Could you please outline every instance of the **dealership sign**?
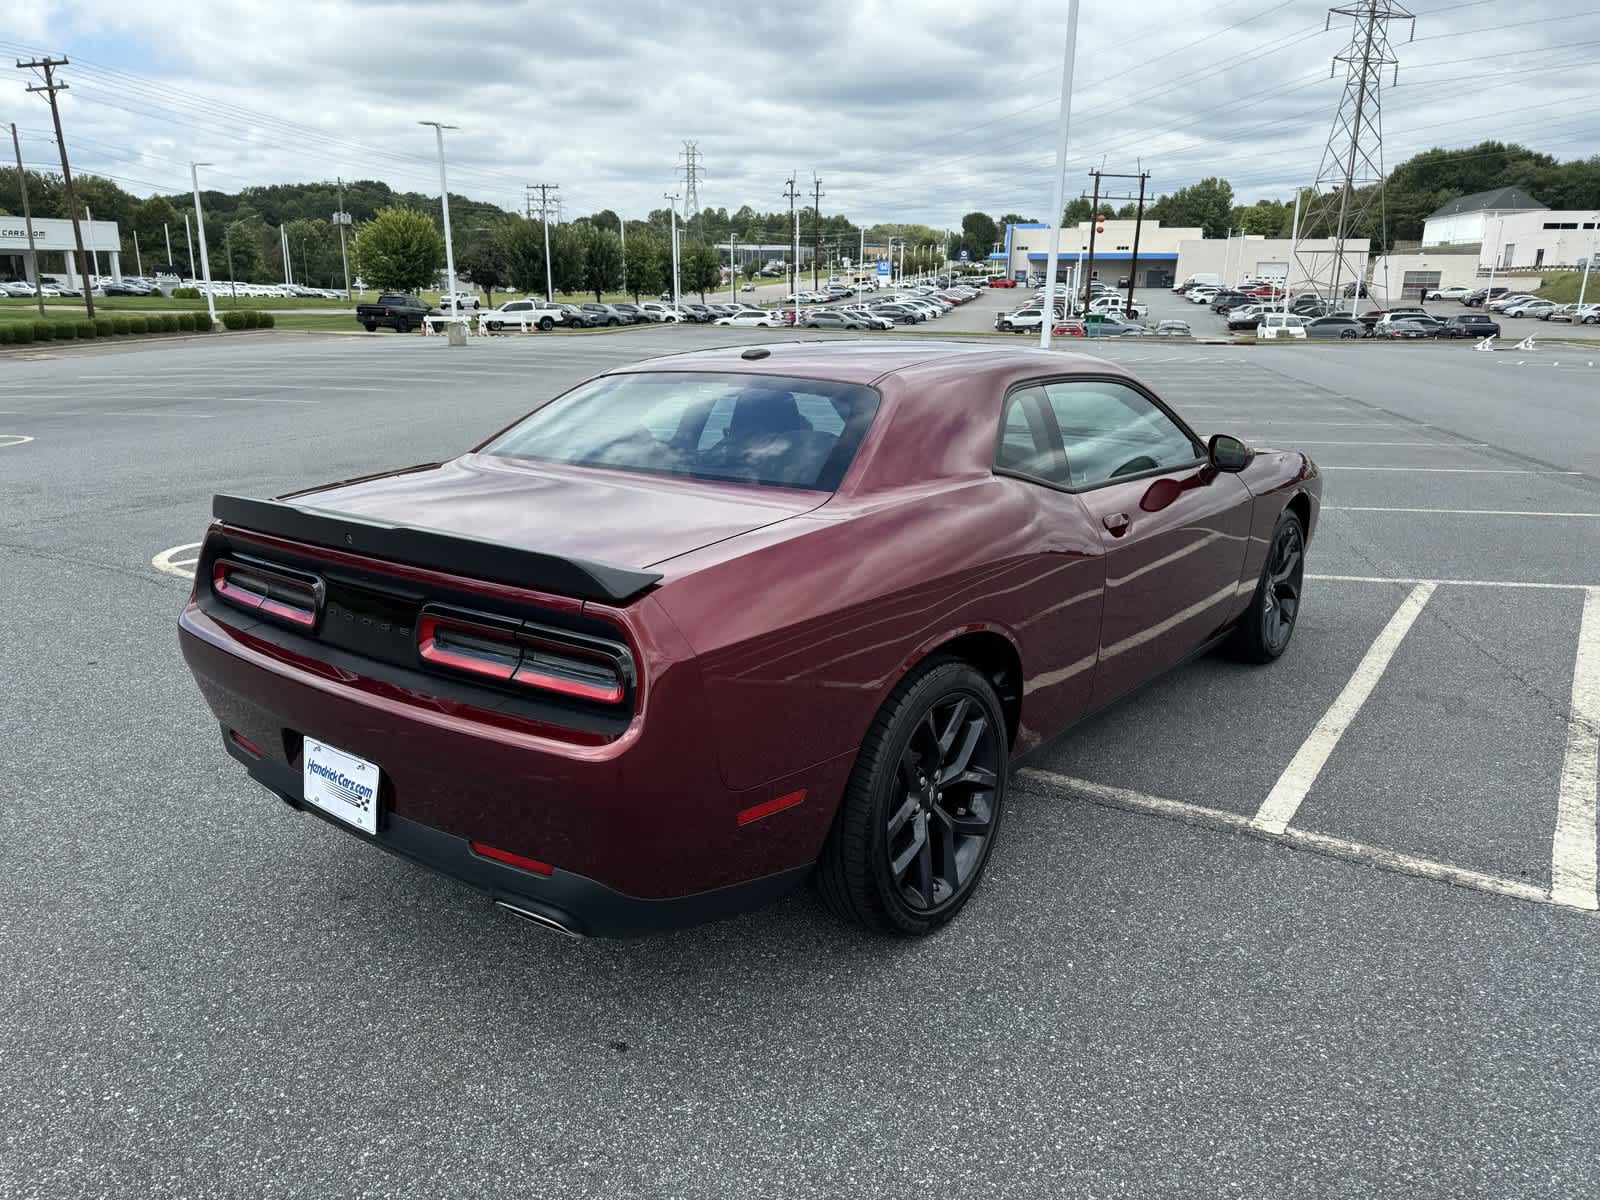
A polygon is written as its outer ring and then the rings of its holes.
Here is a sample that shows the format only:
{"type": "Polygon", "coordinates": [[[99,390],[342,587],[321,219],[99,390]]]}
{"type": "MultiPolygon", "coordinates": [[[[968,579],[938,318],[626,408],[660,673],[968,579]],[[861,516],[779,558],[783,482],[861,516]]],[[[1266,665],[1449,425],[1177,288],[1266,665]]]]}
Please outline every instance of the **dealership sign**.
{"type": "MultiPolygon", "coordinates": [[[[38,250],[74,250],[76,246],[71,221],[59,219],[37,219],[33,221],[34,243],[38,250]]],[[[116,222],[100,221],[83,221],[82,225],[85,249],[120,252],[120,236],[116,222]]],[[[0,218],[0,252],[14,253],[28,250],[27,226],[23,220],[8,216],[0,218]]]]}

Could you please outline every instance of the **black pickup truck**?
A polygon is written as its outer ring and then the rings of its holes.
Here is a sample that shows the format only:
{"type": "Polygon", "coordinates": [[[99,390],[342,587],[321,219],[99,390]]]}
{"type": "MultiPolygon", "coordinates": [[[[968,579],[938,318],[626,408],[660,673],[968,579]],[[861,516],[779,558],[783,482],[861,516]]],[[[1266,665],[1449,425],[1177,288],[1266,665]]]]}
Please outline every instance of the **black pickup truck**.
{"type": "Polygon", "coordinates": [[[391,327],[402,334],[420,326],[431,310],[430,306],[414,296],[399,294],[385,294],[379,296],[375,303],[358,305],[356,309],[357,320],[371,333],[381,326],[391,327]]]}

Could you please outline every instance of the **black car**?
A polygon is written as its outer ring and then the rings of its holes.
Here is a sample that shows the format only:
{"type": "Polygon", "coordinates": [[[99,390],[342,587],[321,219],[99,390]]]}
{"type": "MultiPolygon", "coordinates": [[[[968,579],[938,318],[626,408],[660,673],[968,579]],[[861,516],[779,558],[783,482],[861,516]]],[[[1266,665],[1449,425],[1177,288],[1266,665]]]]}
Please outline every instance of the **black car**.
{"type": "Polygon", "coordinates": [[[1386,323],[1376,328],[1374,336],[1391,340],[1421,340],[1430,339],[1436,336],[1435,331],[1422,321],[1411,319],[1404,319],[1386,323]]]}
{"type": "Polygon", "coordinates": [[[1509,286],[1497,286],[1476,289],[1463,297],[1461,303],[1468,307],[1480,307],[1490,300],[1497,299],[1509,294],[1511,290],[1509,286]]]}
{"type": "Polygon", "coordinates": [[[1326,315],[1310,320],[1305,327],[1308,338],[1336,338],[1344,340],[1355,340],[1367,336],[1367,329],[1360,321],[1347,315],[1326,315]]]}
{"type": "Polygon", "coordinates": [[[1257,302],[1257,298],[1245,295],[1237,291],[1219,292],[1209,306],[1214,313],[1224,314],[1235,308],[1257,302]]]}
{"type": "Polygon", "coordinates": [[[715,319],[718,314],[714,313],[708,305],[684,302],[679,305],[689,320],[698,323],[709,323],[715,319]]]}
{"type": "Polygon", "coordinates": [[[643,310],[633,303],[617,303],[609,306],[624,318],[624,323],[644,323],[649,321],[643,310]]]}
{"type": "Polygon", "coordinates": [[[589,328],[607,325],[606,313],[594,312],[575,304],[558,304],[564,315],[566,326],[570,328],[589,328]]]}
{"type": "Polygon", "coordinates": [[[1451,339],[1462,338],[1478,338],[1500,335],[1501,327],[1485,313],[1473,313],[1451,317],[1437,336],[1451,339]]]}
{"type": "Polygon", "coordinates": [[[919,323],[925,319],[925,313],[908,307],[896,304],[882,304],[873,306],[870,311],[875,314],[887,317],[894,321],[897,325],[919,323]]]}

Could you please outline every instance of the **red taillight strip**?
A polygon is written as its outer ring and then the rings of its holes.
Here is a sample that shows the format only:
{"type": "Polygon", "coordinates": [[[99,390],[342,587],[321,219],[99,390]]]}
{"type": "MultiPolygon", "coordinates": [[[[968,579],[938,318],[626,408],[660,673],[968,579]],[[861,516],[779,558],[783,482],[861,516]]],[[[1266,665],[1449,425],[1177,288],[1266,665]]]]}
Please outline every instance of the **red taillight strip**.
{"type": "Polygon", "coordinates": [[[491,658],[459,653],[440,644],[440,634],[455,630],[487,640],[504,641],[508,651],[514,659],[519,653],[518,647],[506,632],[453,620],[445,620],[425,614],[418,621],[417,637],[419,657],[431,664],[503,681],[511,680],[518,667],[518,662],[498,662],[491,658]]]}
{"type": "Polygon", "coordinates": [[[804,801],[806,794],[805,789],[800,789],[739,811],[736,815],[736,821],[739,826],[743,826],[798,805],[804,801]]]}
{"type": "Polygon", "coordinates": [[[545,876],[553,876],[553,865],[494,847],[472,840],[469,844],[473,853],[516,868],[545,876]]]}
{"type": "Polygon", "coordinates": [[[424,611],[417,621],[418,657],[430,665],[594,703],[617,704],[624,700],[633,677],[631,661],[624,648],[614,650],[566,641],[543,627],[532,628],[524,624],[491,625],[492,615],[476,621],[471,613],[424,611]],[[483,644],[474,648],[473,639],[483,644]]]}
{"type": "Polygon", "coordinates": [[[297,578],[250,564],[219,558],[213,563],[211,577],[213,594],[240,610],[260,613],[305,629],[315,628],[320,606],[320,584],[297,578]],[[235,584],[230,577],[233,572],[256,577],[264,587],[263,591],[255,591],[235,584]],[[274,587],[296,594],[304,599],[304,608],[268,594],[274,587]]]}

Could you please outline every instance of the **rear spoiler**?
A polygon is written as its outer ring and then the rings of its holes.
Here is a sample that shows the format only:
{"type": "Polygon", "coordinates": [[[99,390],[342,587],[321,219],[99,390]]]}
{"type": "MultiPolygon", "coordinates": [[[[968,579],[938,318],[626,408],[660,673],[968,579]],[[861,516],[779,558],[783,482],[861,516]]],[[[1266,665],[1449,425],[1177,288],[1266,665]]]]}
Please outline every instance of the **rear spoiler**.
{"type": "Polygon", "coordinates": [[[227,525],[332,549],[350,551],[390,561],[534,590],[611,603],[623,603],[643,593],[662,578],[661,574],[515,548],[467,536],[422,528],[382,523],[350,515],[277,501],[216,494],[213,500],[213,517],[227,525]]]}

